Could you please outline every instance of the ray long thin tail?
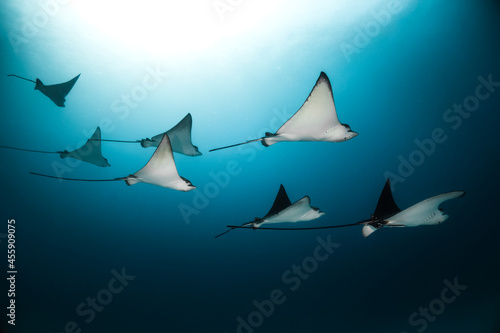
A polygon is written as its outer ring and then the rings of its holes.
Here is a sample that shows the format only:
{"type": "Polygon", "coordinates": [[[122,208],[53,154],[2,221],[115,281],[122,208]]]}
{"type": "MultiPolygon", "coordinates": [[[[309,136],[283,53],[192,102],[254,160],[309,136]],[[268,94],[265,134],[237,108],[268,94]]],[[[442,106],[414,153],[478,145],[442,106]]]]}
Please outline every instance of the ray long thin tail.
{"type": "Polygon", "coordinates": [[[15,150],[24,151],[40,153],[56,154],[60,154],[64,152],[60,151],[47,151],[33,150],[20,148],[9,146],[0,146],[0,148],[12,149],[15,150]]]}
{"type": "Polygon", "coordinates": [[[266,138],[265,137],[261,137],[263,138],[260,138],[244,142],[227,146],[222,147],[209,150],[209,152],[211,152],[215,151],[229,148],[233,147],[250,143],[260,141],[261,141],[266,138]]]}
{"type": "Polygon", "coordinates": [[[214,238],[217,238],[223,235],[224,235],[229,232],[235,229],[236,228],[231,228],[227,230],[222,233],[215,236],[214,238]]]}
{"type": "Polygon", "coordinates": [[[77,181],[96,182],[102,182],[117,181],[124,180],[127,178],[125,177],[110,179],[105,179],[95,180],[87,179],[69,178],[61,177],[43,174],[32,172],[30,172],[30,174],[44,177],[63,180],[77,181]]]}
{"type": "Polygon", "coordinates": [[[136,141],[128,140],[121,140],[103,139],[89,139],[92,141],[110,142],[127,143],[139,143],[142,141],[140,140],[134,140],[136,141]]]}
{"type": "Polygon", "coordinates": [[[361,221],[356,223],[340,225],[331,226],[315,227],[292,228],[284,228],[266,227],[262,227],[256,228],[244,226],[236,226],[228,225],[227,228],[233,228],[229,230],[232,230],[236,228],[244,229],[263,230],[284,230],[288,231],[297,230],[316,230],[325,229],[340,228],[344,227],[355,226],[363,224],[369,221],[370,220],[366,221],[361,221]]]}
{"type": "Polygon", "coordinates": [[[7,76],[20,78],[21,79],[32,82],[36,84],[36,81],[29,79],[13,74],[8,74],[7,76]]]}
{"type": "Polygon", "coordinates": [[[238,227],[232,227],[224,232],[220,234],[219,234],[213,238],[217,238],[237,228],[242,228],[244,227],[252,224],[252,222],[248,222],[246,223],[245,223],[238,227]]]}

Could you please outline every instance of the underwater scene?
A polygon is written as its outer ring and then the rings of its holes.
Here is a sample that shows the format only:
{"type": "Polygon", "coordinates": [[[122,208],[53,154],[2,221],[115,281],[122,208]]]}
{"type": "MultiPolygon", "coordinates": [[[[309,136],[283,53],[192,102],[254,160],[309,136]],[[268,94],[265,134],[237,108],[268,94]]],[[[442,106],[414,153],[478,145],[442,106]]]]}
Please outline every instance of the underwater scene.
{"type": "Polygon", "coordinates": [[[200,332],[241,333],[293,332],[450,333],[500,333],[500,220],[497,215],[500,157],[500,11],[500,1],[321,0],[295,1],[198,0],[194,1],[72,0],[4,1],[0,4],[0,52],[2,104],[0,115],[0,205],[1,333],[200,332]]]}

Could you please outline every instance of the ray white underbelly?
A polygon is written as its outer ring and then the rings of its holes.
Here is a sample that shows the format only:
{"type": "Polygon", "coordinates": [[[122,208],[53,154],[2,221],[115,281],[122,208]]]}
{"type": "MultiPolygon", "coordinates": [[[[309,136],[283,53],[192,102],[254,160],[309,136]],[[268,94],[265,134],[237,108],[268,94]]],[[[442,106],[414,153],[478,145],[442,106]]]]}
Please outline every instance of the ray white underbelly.
{"type": "Polygon", "coordinates": [[[407,212],[403,211],[395,215],[389,219],[387,226],[390,226],[391,224],[407,226],[408,227],[413,227],[423,225],[431,225],[438,224],[446,220],[449,217],[441,211],[436,209],[437,210],[421,212],[415,211],[411,211],[407,212]]]}
{"type": "Polygon", "coordinates": [[[308,132],[300,133],[302,132],[295,133],[291,133],[277,134],[276,136],[268,137],[264,139],[267,145],[271,145],[275,143],[282,142],[293,142],[297,141],[312,142],[316,141],[335,142],[337,141],[330,135],[334,132],[334,128],[324,131],[313,132],[313,133],[308,132]]]}

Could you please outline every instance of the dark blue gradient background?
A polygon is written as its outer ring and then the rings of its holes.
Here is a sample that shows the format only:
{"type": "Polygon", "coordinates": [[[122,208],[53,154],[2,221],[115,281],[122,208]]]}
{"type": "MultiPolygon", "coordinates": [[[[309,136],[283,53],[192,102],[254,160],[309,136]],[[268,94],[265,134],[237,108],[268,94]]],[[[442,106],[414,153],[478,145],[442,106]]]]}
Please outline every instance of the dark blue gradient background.
{"type": "MultiPolygon", "coordinates": [[[[79,147],[101,122],[104,138],[133,140],[150,137],[170,128],[189,112],[193,115],[193,141],[204,155],[193,158],[175,154],[178,171],[199,189],[185,193],[143,184],[62,182],[30,175],[30,171],[54,174],[53,163],[67,163],[56,155],[0,150],[0,232],[7,233],[7,219],[16,219],[17,260],[16,327],[6,325],[7,283],[1,282],[2,332],[63,332],[67,322],[74,321],[83,332],[237,332],[237,317],[247,318],[256,309],[253,301],[267,300],[274,289],[282,290],[286,299],[254,332],[417,332],[423,325],[411,325],[408,317],[441,296],[445,280],[457,280],[468,288],[425,328],[425,332],[497,332],[500,328],[499,193],[500,86],[458,125],[443,118],[448,109],[474,95],[480,76],[500,82],[500,11],[498,1],[401,1],[401,10],[365,44],[346,56],[345,45],[360,46],[359,30],[376,23],[373,14],[387,9],[388,2],[341,1],[338,7],[327,1],[298,2],[280,3],[270,15],[242,33],[221,39],[207,49],[168,53],[160,55],[126,47],[78,19],[70,3],[16,50],[12,45],[12,33],[21,36],[24,22],[41,9],[37,3],[5,1],[0,5],[1,87],[0,144],[48,151],[79,147]],[[360,228],[295,232],[237,230],[217,239],[212,238],[230,224],[240,224],[267,213],[282,183],[293,202],[308,194],[314,205],[327,213],[312,226],[351,223],[371,216],[388,172],[398,174],[399,165],[418,149],[415,140],[428,140],[435,128],[441,128],[447,137],[401,182],[394,181],[394,198],[402,209],[429,197],[453,190],[466,190],[467,196],[442,204],[450,219],[438,226],[382,230],[365,239],[360,228]],[[361,135],[345,143],[281,143],[266,149],[258,143],[208,154],[209,149],[254,138],[268,130],[274,131],[301,106],[322,70],[330,77],[340,119],[361,135]],[[122,270],[136,277],[89,323],[75,312],[78,305],[108,286],[113,270],[122,270]],[[281,275],[313,254],[319,238],[341,244],[294,292],[281,275]],[[82,72],[63,109],[56,106],[29,83],[5,76],[11,73],[40,79],[47,84],[63,82],[82,72]],[[127,107],[120,99],[141,85],[151,71],[160,72],[159,85],[134,107],[127,107]],[[213,180],[229,167],[234,173],[219,185],[213,180]],[[192,207],[191,216],[183,216],[179,207],[192,207]]],[[[138,145],[105,143],[102,151],[112,166],[104,169],[86,163],[71,167],[65,176],[98,179],[125,176],[140,169],[154,152],[138,145]]],[[[6,270],[6,238],[0,238],[2,277],[6,270]]],[[[214,20],[218,19],[210,2],[199,1],[214,20]]],[[[234,20],[254,4],[244,3],[234,11],[234,20]]],[[[179,33],[180,28],[164,35],[179,33]]]]}

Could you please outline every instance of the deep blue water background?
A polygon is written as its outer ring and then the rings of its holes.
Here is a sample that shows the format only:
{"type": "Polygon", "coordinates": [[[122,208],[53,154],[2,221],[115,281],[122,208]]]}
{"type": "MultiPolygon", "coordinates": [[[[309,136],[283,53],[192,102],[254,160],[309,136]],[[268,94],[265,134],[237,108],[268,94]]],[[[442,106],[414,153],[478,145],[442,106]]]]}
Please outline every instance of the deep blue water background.
{"type": "MultiPolygon", "coordinates": [[[[422,326],[411,326],[408,317],[440,296],[446,278],[469,287],[428,326],[425,332],[499,332],[500,311],[498,219],[500,87],[454,130],[443,118],[445,111],[474,93],[480,76],[500,82],[500,7],[498,1],[438,1],[401,2],[401,11],[363,47],[346,58],[341,45],[355,45],[357,31],[376,21],[371,13],[386,10],[388,2],[315,1],[306,3],[277,1],[271,11],[248,28],[218,40],[208,48],[182,48],[173,43],[162,53],[123,44],[82,19],[75,4],[60,5],[60,11],[22,43],[13,48],[12,35],[23,36],[23,25],[42,9],[38,3],[3,1],[1,7],[1,84],[0,144],[33,149],[60,150],[81,145],[104,119],[103,138],[133,140],[153,136],[172,127],[189,111],[193,117],[193,141],[204,154],[198,158],[175,155],[178,171],[199,189],[185,193],[143,184],[62,182],[30,175],[29,171],[54,174],[53,163],[67,163],[56,155],[0,150],[0,232],[6,233],[8,219],[16,219],[17,259],[16,327],[8,326],[2,313],[2,332],[62,332],[67,322],[75,321],[83,332],[236,332],[239,315],[246,320],[255,307],[251,302],[268,299],[272,290],[281,289],[287,298],[254,332],[415,332],[422,326]],[[399,155],[406,159],[418,148],[414,141],[428,139],[435,128],[442,128],[447,137],[403,183],[395,183],[395,200],[402,209],[438,193],[465,189],[467,196],[442,204],[450,219],[438,226],[382,230],[365,239],[358,228],[296,232],[283,232],[235,230],[221,238],[212,239],[229,224],[239,224],[265,215],[282,183],[293,202],[307,194],[327,214],[309,225],[347,224],[371,216],[388,172],[398,173],[399,155]],[[208,154],[211,148],[255,138],[267,130],[274,131],[301,106],[322,70],[330,77],[340,120],[361,134],[346,143],[282,143],[265,149],[258,144],[208,154]],[[136,278],[88,324],[74,309],[107,286],[113,271],[123,269],[136,278]],[[294,291],[281,279],[284,272],[313,254],[319,236],[341,245],[294,291]],[[29,83],[5,76],[11,73],[40,79],[47,84],[63,82],[83,73],[67,98],[66,108],[58,108],[29,83]],[[170,74],[134,108],[120,112],[113,103],[142,83],[150,68],[170,74]],[[235,164],[238,172],[205,203],[198,198],[214,183],[212,176],[226,169],[235,164]],[[184,204],[198,211],[185,219],[179,207],[184,204]]],[[[100,179],[124,176],[141,169],[154,151],[138,145],[103,143],[103,154],[113,166],[103,169],[82,162],[65,175],[100,179]]],[[[220,31],[229,29],[271,3],[242,2],[221,22],[209,1],[192,4],[193,11],[202,11],[220,31]]],[[[2,270],[6,270],[6,238],[0,238],[2,270]]],[[[188,26],[164,31],[166,43],[188,26]]],[[[3,280],[1,308],[5,309],[7,284],[3,280]]]]}

